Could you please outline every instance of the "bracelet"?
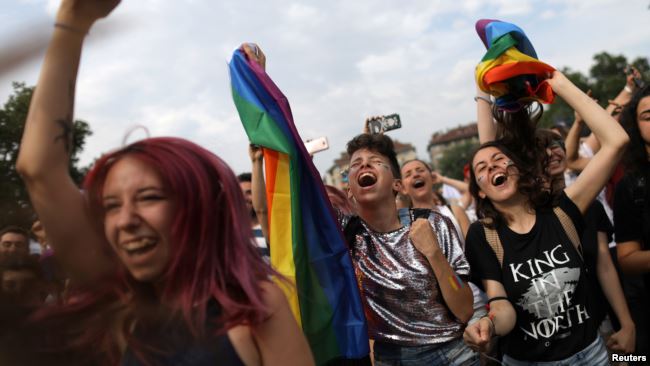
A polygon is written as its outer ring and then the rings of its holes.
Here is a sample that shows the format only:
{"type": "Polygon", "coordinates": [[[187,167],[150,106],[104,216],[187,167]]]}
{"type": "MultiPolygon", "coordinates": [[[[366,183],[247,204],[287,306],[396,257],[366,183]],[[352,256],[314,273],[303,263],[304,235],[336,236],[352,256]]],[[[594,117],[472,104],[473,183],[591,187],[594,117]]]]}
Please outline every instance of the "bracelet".
{"type": "Polygon", "coordinates": [[[496,296],[498,297],[493,297],[489,299],[488,300],[488,306],[491,302],[495,301],[502,300],[508,300],[508,298],[504,296],[496,296]]]}
{"type": "Polygon", "coordinates": [[[632,87],[631,89],[629,85],[624,85],[626,86],[622,89],[625,91],[630,94],[634,93],[633,92],[632,87]]]}
{"type": "Polygon", "coordinates": [[[56,28],[59,28],[70,32],[84,36],[88,33],[76,28],[63,23],[58,23],[58,22],[54,24],[55,29],[56,28]]]}
{"type": "Polygon", "coordinates": [[[484,101],[490,105],[494,104],[493,103],[493,102],[489,97],[479,96],[475,96],[474,99],[475,102],[478,102],[479,99],[484,101]]]}
{"type": "Polygon", "coordinates": [[[490,321],[491,326],[492,330],[492,335],[494,336],[498,336],[496,333],[496,328],[493,320],[494,316],[491,314],[487,314],[483,316],[479,319],[479,320],[483,318],[488,318],[490,321]]]}

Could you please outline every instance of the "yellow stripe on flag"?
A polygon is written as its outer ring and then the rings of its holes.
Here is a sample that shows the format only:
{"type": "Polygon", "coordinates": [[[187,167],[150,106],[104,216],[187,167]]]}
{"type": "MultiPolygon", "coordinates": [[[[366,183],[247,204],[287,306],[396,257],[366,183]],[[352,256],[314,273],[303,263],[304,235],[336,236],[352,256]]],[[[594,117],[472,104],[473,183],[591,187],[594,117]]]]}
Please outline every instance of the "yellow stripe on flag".
{"type": "Polygon", "coordinates": [[[298,298],[295,285],[296,277],[295,265],[293,255],[293,247],[291,209],[290,165],[289,156],[283,153],[278,153],[277,169],[275,173],[275,189],[272,195],[272,203],[270,206],[271,210],[269,215],[270,221],[269,226],[271,261],[271,265],[281,274],[287,279],[291,281],[291,285],[277,279],[276,282],[283,290],[287,298],[292,311],[299,325],[301,326],[301,318],[298,298]]]}

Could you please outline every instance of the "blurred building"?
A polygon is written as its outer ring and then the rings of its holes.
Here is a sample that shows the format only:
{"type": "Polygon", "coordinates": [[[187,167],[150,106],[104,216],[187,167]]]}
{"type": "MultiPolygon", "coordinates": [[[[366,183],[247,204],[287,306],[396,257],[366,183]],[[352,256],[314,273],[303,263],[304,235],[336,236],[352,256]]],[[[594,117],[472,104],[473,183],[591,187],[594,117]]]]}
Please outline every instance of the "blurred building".
{"type": "Polygon", "coordinates": [[[470,124],[461,126],[441,132],[437,132],[433,134],[427,147],[432,165],[435,170],[439,170],[439,161],[442,157],[445,151],[449,148],[469,141],[478,144],[478,130],[476,122],[470,124]]]}
{"type": "MultiPolygon", "coordinates": [[[[327,170],[323,178],[325,184],[331,185],[341,189],[348,189],[347,174],[349,166],[349,157],[347,152],[342,152],[339,157],[334,162],[333,166],[327,170]]],[[[398,162],[400,165],[409,160],[416,159],[417,156],[415,147],[409,143],[403,143],[393,139],[394,146],[398,162]]]]}

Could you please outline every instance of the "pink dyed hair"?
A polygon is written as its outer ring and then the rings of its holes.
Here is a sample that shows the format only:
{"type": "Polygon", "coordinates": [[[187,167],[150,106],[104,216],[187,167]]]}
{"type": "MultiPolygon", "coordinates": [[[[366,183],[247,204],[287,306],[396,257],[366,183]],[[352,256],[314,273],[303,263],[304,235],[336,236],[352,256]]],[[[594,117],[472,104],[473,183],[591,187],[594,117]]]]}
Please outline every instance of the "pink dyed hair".
{"type": "Polygon", "coordinates": [[[336,187],[329,185],[325,185],[326,190],[329,199],[333,207],[341,212],[346,215],[354,214],[354,210],[349,200],[344,192],[336,187]]]}
{"type": "MultiPolygon", "coordinates": [[[[152,166],[158,173],[175,201],[177,210],[171,233],[172,255],[163,278],[162,300],[174,310],[179,310],[193,334],[202,334],[205,327],[207,301],[215,298],[222,308],[219,330],[224,330],[236,324],[260,324],[268,315],[258,283],[276,274],[261,258],[254,246],[250,220],[242,193],[235,175],[225,162],[209,151],[187,140],[169,137],[161,137],[142,140],[102,156],[87,175],[84,182],[90,207],[98,219],[98,224],[103,228],[102,192],[107,174],[116,161],[126,156],[138,159],[152,166]]],[[[136,281],[121,267],[119,275],[128,282],[136,281]]],[[[137,286],[128,286],[137,290],[137,286]]]]}

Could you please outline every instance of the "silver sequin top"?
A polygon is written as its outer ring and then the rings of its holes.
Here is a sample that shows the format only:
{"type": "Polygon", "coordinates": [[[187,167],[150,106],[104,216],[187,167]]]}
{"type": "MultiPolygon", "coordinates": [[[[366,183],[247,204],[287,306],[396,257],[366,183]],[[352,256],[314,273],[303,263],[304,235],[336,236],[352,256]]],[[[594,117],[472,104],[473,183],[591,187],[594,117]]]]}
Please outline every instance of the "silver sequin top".
{"type": "MultiPolygon", "coordinates": [[[[361,228],[355,237],[356,244],[350,249],[364,304],[370,339],[404,345],[419,345],[444,343],[462,336],[464,325],[457,320],[444,303],[434,272],[427,260],[414,246],[408,238],[410,227],[403,227],[395,231],[384,233],[374,232],[361,219],[361,228]]],[[[469,265],[462,251],[458,237],[451,223],[439,213],[431,212],[429,219],[444,254],[456,274],[464,278],[469,277],[469,265]]],[[[350,218],[339,216],[343,228],[350,218]]]]}

